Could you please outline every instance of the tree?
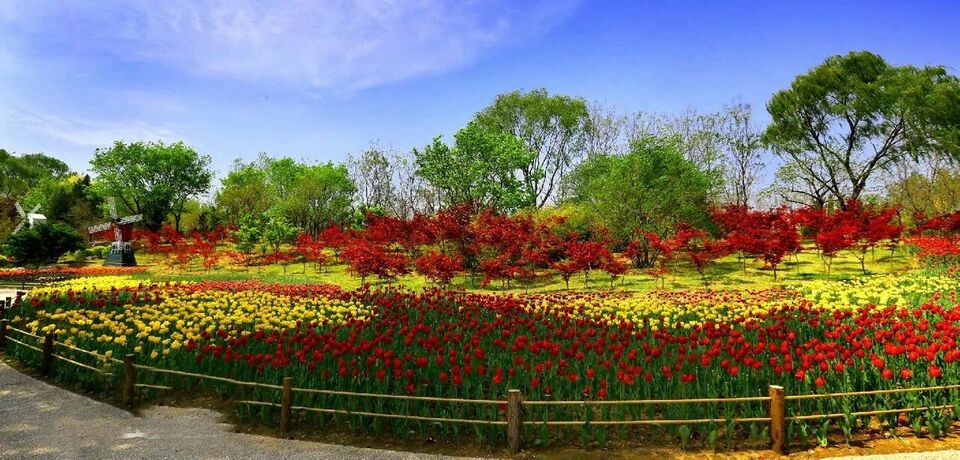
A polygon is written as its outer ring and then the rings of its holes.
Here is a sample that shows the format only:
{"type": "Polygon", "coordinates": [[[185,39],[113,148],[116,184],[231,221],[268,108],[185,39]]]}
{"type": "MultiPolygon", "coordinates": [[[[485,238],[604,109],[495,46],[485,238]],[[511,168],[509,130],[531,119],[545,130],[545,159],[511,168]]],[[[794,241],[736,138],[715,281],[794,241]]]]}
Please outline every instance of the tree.
{"type": "Polygon", "coordinates": [[[59,257],[68,252],[83,248],[85,244],[83,240],[72,227],[61,224],[44,224],[23,228],[20,232],[6,236],[4,252],[15,259],[17,265],[52,263],[56,262],[59,257]]]}
{"type": "Polygon", "coordinates": [[[74,228],[79,234],[85,234],[88,226],[103,222],[102,214],[99,208],[103,200],[92,190],[89,176],[82,176],[74,174],[62,177],[48,177],[38,180],[28,192],[22,197],[20,201],[24,208],[29,209],[36,204],[40,204],[41,213],[45,214],[52,221],[66,224],[74,228]]]}
{"type": "Polygon", "coordinates": [[[780,203],[810,207],[817,209],[825,209],[832,201],[831,194],[828,186],[820,182],[813,176],[806,173],[809,167],[792,160],[788,160],[780,166],[775,174],[774,182],[763,192],[780,203]]]}
{"type": "Polygon", "coordinates": [[[455,276],[464,271],[462,258],[458,256],[451,256],[436,250],[432,250],[415,259],[415,265],[417,272],[438,284],[444,285],[448,285],[455,276]]]}
{"type": "Polygon", "coordinates": [[[215,202],[231,224],[237,224],[242,216],[262,214],[267,212],[275,201],[275,198],[269,191],[266,170],[256,163],[244,163],[237,160],[226,177],[221,180],[221,188],[216,192],[215,202]]]}
{"type": "Polygon", "coordinates": [[[144,215],[144,224],[148,229],[155,230],[161,228],[168,215],[173,214],[176,227],[179,231],[181,216],[188,199],[206,192],[210,185],[212,173],[208,168],[211,157],[198,154],[194,149],[181,142],[166,144],[161,141],[125,143],[117,140],[110,149],[98,149],[91,161],[92,171],[96,173],[95,186],[102,196],[114,196],[130,211],[144,215]]]}
{"type": "Polygon", "coordinates": [[[292,242],[299,232],[299,229],[289,223],[281,216],[269,216],[263,228],[263,236],[273,249],[274,254],[280,252],[281,245],[292,242]]]}
{"type": "Polygon", "coordinates": [[[583,273],[584,279],[584,286],[588,287],[588,277],[590,272],[594,270],[602,267],[612,259],[612,255],[609,250],[606,243],[597,241],[590,241],[570,240],[567,245],[567,252],[570,259],[583,273]]]}
{"type": "Polygon", "coordinates": [[[70,174],[69,167],[61,160],[40,153],[17,155],[0,148],[0,195],[20,197],[24,194],[38,182],[47,179],[62,179],[70,174]]]}
{"type": "Polygon", "coordinates": [[[309,233],[301,232],[298,236],[295,243],[295,251],[301,256],[303,263],[303,273],[306,274],[306,267],[308,262],[313,262],[315,271],[327,261],[327,256],[324,245],[318,240],[312,237],[309,233]]]}
{"type": "Polygon", "coordinates": [[[378,146],[372,145],[361,154],[359,158],[349,157],[347,162],[351,177],[357,187],[357,200],[360,205],[369,208],[387,210],[392,207],[394,194],[393,181],[393,167],[385,151],[378,146]]]}
{"type": "Polygon", "coordinates": [[[383,246],[358,238],[351,242],[342,252],[342,259],[350,265],[352,271],[361,277],[361,283],[365,283],[367,276],[375,275],[382,280],[386,279],[391,280],[401,275],[409,273],[409,262],[404,254],[386,250],[383,246]]]}
{"type": "Polygon", "coordinates": [[[906,163],[899,165],[895,169],[892,179],[886,186],[887,200],[891,203],[904,209],[910,215],[921,213],[928,215],[934,215],[943,214],[954,210],[960,202],[960,171],[956,164],[938,156],[928,158],[915,165],[906,163]]]}
{"type": "Polygon", "coordinates": [[[279,205],[281,214],[292,224],[313,235],[318,235],[323,228],[331,222],[341,224],[347,222],[351,215],[351,208],[356,187],[350,178],[345,165],[328,163],[306,166],[295,182],[281,196],[285,196],[279,205]]]}
{"type": "Polygon", "coordinates": [[[533,159],[535,154],[527,150],[519,139],[508,133],[488,131],[476,122],[472,122],[456,133],[454,147],[447,146],[439,136],[421,150],[414,150],[418,173],[438,190],[445,205],[473,202],[484,208],[492,208],[499,212],[509,212],[535,205],[535,192],[517,177],[523,168],[527,167],[533,159]]]}
{"type": "Polygon", "coordinates": [[[835,203],[842,208],[849,202],[859,200],[875,173],[903,161],[938,154],[960,157],[960,80],[948,74],[944,67],[891,66],[878,55],[863,51],[831,57],[809,72],[796,78],[790,88],[776,93],[767,105],[772,120],[762,139],[796,168],[806,180],[827,190],[835,203]]]}
{"type": "Polygon", "coordinates": [[[761,132],[756,130],[752,122],[752,109],[750,105],[745,103],[737,103],[725,107],[721,132],[721,137],[727,148],[728,165],[725,171],[725,181],[728,192],[728,202],[738,205],[745,206],[749,205],[757,178],[764,165],[762,161],[762,153],[761,132]]]}
{"type": "MultiPolygon", "coordinates": [[[[663,237],[680,222],[687,222],[700,227],[710,226],[708,207],[711,192],[717,179],[699,169],[679,152],[675,141],[652,138],[646,138],[633,142],[630,152],[622,156],[596,156],[581,163],[573,173],[569,182],[572,192],[569,199],[592,210],[595,221],[608,228],[615,243],[626,244],[638,232],[651,232],[663,237]]],[[[652,256],[648,241],[643,240],[634,260],[642,267],[651,267],[652,256]]]]}
{"type": "Polygon", "coordinates": [[[713,239],[707,232],[684,225],[678,227],[675,238],[677,246],[685,253],[700,276],[705,288],[709,287],[709,279],[707,275],[707,268],[718,259],[729,253],[729,246],[726,241],[713,239]]]}
{"type": "Polygon", "coordinates": [[[508,134],[520,140],[527,151],[531,152],[527,162],[519,167],[519,174],[524,188],[530,195],[530,205],[540,208],[557,198],[562,180],[584,153],[587,136],[592,129],[591,117],[585,100],[561,95],[551,95],[544,89],[538,89],[525,93],[517,91],[498,95],[493,103],[478,113],[474,122],[487,131],[508,134]]]}
{"type": "Polygon", "coordinates": [[[253,253],[264,238],[265,219],[263,215],[256,215],[246,214],[240,221],[239,228],[234,232],[233,237],[237,250],[241,252],[245,257],[248,264],[253,253]]]}

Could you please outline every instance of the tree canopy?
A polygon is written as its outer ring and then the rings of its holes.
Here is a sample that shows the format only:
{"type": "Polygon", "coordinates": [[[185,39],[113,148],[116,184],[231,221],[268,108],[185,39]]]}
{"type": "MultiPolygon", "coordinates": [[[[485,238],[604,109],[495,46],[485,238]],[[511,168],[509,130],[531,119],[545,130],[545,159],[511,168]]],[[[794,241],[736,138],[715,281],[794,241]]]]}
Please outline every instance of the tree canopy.
{"type": "Polygon", "coordinates": [[[615,239],[625,243],[637,232],[648,232],[663,235],[681,222],[702,227],[710,220],[707,210],[710,199],[710,192],[717,178],[701,170],[679,152],[676,143],[661,139],[649,138],[635,141],[628,152],[621,156],[595,156],[581,163],[573,173],[568,183],[571,202],[583,204],[593,212],[595,221],[603,224],[615,239]]]}
{"type": "Polygon", "coordinates": [[[488,130],[476,122],[472,122],[455,134],[455,142],[452,147],[445,144],[439,136],[424,148],[414,151],[419,175],[439,191],[445,204],[450,205],[471,202],[503,212],[510,212],[535,205],[537,198],[536,191],[517,176],[532,160],[536,154],[526,149],[517,137],[507,133],[488,130]]]}
{"type": "Polygon", "coordinates": [[[960,81],[941,67],[893,66],[877,55],[864,51],[831,57],[808,73],[798,76],[789,88],[776,93],[767,105],[772,120],[762,138],[802,176],[802,181],[826,190],[841,209],[850,200],[859,199],[876,173],[905,160],[937,154],[960,158],[960,81]]]}
{"type": "Polygon", "coordinates": [[[508,134],[520,140],[522,144],[530,153],[525,164],[519,165],[518,172],[525,190],[532,195],[531,205],[540,208],[559,197],[562,179],[584,155],[588,135],[594,129],[586,101],[581,98],[549,94],[544,88],[527,92],[515,91],[498,95],[493,103],[478,113],[474,121],[479,127],[490,132],[508,134]]]}
{"type": "Polygon", "coordinates": [[[206,192],[209,188],[213,174],[208,168],[210,161],[209,156],[199,154],[192,148],[181,142],[166,144],[162,141],[125,143],[117,140],[110,149],[98,149],[91,161],[92,171],[96,173],[95,187],[100,191],[102,196],[113,196],[129,210],[144,215],[144,225],[151,230],[157,230],[162,227],[168,216],[172,214],[179,230],[180,219],[188,199],[206,192]]]}

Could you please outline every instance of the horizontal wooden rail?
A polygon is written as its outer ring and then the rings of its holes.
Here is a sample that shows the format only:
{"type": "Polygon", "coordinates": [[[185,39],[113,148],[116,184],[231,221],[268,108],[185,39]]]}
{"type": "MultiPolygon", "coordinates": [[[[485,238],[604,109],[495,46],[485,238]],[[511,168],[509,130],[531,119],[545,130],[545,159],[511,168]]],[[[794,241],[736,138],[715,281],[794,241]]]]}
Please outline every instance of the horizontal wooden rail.
{"type": "Polygon", "coordinates": [[[156,390],[162,390],[166,391],[169,390],[173,390],[173,387],[160,385],[144,384],[134,384],[135,389],[136,388],[144,388],[156,390]]]}
{"type": "Polygon", "coordinates": [[[55,354],[51,354],[52,357],[66,362],[102,375],[109,376],[113,374],[108,372],[101,369],[82,363],[61,355],[53,353],[55,354]]]}
{"type": "Polygon", "coordinates": [[[55,344],[70,350],[85,354],[92,357],[102,360],[110,359],[106,355],[76,347],[65,343],[64,342],[56,341],[55,344]]]}
{"type": "Polygon", "coordinates": [[[7,341],[8,340],[19,345],[42,353],[43,351],[42,349],[36,346],[33,346],[19,340],[15,339],[11,337],[7,337],[7,341]]]}
{"type": "Polygon", "coordinates": [[[261,383],[235,380],[223,377],[219,377],[174,370],[159,368],[140,364],[136,364],[133,366],[137,369],[166,374],[176,375],[201,379],[213,380],[243,386],[248,386],[266,388],[276,390],[283,390],[280,385],[265,384],[261,383]]]}
{"type": "Polygon", "coordinates": [[[314,389],[306,388],[295,388],[291,391],[301,393],[308,393],[332,395],[362,397],[388,399],[394,399],[411,400],[431,402],[460,403],[470,404],[499,405],[506,404],[505,400],[460,399],[458,398],[446,398],[418,396],[410,396],[386,394],[368,393],[363,393],[335,390],[314,389]]]}
{"type": "Polygon", "coordinates": [[[789,416],[785,419],[789,421],[817,420],[824,419],[840,418],[850,416],[868,416],[914,412],[929,410],[935,410],[952,409],[955,405],[942,405],[938,406],[932,406],[916,408],[896,409],[880,410],[870,411],[852,412],[847,414],[843,413],[838,413],[815,415],[789,416]]]}
{"type": "Polygon", "coordinates": [[[696,424],[719,423],[747,423],[770,422],[771,417],[755,417],[752,418],[716,419],[717,418],[703,419],[664,419],[660,420],[656,419],[630,420],[599,420],[595,421],[573,420],[533,420],[525,421],[524,423],[552,426],[569,426],[592,425],[673,425],[696,424]]]}
{"type": "Polygon", "coordinates": [[[576,401],[572,400],[564,401],[548,401],[542,400],[524,401],[523,404],[528,406],[569,405],[657,405],[680,404],[732,403],[757,402],[764,402],[772,400],[769,396],[759,396],[757,397],[727,398],[676,399],[644,400],[590,400],[576,401]]]}
{"type": "Polygon", "coordinates": [[[16,328],[12,326],[8,326],[8,329],[21,334],[39,339],[41,339],[44,337],[16,328]]]}
{"type": "MultiPolygon", "coordinates": [[[[373,417],[403,419],[430,422],[453,423],[484,425],[507,425],[506,421],[499,420],[493,421],[489,421],[470,419],[460,419],[436,417],[429,417],[409,415],[380,413],[334,409],[319,408],[303,406],[291,406],[291,410],[305,411],[323,413],[373,417]]],[[[234,403],[239,404],[282,408],[281,404],[277,403],[258,401],[240,400],[234,403]]]]}
{"type": "Polygon", "coordinates": [[[874,390],[854,392],[830,393],[799,395],[789,395],[784,397],[785,400],[799,400],[820,399],[845,397],[866,396],[901,393],[945,390],[960,389],[960,385],[942,385],[944,386],[926,387],[917,387],[881,390],[874,390]]]}

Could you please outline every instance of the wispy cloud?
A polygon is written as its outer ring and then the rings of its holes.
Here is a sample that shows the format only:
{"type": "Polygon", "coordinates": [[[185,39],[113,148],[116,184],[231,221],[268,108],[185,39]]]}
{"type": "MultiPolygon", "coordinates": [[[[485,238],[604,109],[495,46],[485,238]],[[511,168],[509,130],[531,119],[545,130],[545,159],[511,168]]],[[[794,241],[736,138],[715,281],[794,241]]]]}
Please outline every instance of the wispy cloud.
{"type": "Polygon", "coordinates": [[[267,81],[337,90],[357,90],[426,75],[450,71],[473,63],[488,51],[545,32],[568,16],[577,7],[577,0],[540,0],[531,2],[431,0],[409,1],[382,0],[265,2],[251,0],[199,2],[192,0],[118,2],[109,1],[54,3],[38,6],[31,1],[19,11],[9,11],[4,15],[35,33],[61,34],[58,43],[76,56],[108,54],[116,59],[157,62],[200,75],[254,81],[267,81]]]}
{"type": "Polygon", "coordinates": [[[10,127],[25,130],[62,141],[80,147],[105,147],[117,140],[135,141],[140,140],[159,140],[170,141],[183,140],[183,136],[171,129],[139,120],[122,120],[110,121],[69,118],[42,112],[21,109],[19,110],[0,110],[0,121],[10,127]]]}

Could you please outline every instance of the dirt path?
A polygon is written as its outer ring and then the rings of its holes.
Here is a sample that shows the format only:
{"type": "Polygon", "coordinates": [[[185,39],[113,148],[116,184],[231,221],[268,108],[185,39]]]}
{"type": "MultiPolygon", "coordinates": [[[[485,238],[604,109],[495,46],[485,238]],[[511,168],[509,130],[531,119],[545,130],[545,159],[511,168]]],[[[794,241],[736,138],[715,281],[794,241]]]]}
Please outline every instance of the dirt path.
{"type": "Polygon", "coordinates": [[[140,417],[119,409],[47,384],[25,375],[0,362],[0,458],[72,458],[76,459],[129,458],[181,459],[186,458],[286,459],[291,458],[334,459],[416,459],[441,458],[436,456],[280,439],[232,432],[232,426],[220,422],[220,414],[209,410],[177,408],[156,406],[146,409],[140,417]]]}

